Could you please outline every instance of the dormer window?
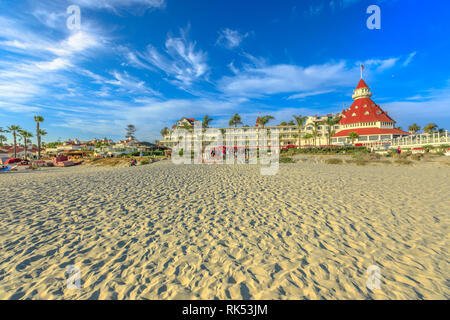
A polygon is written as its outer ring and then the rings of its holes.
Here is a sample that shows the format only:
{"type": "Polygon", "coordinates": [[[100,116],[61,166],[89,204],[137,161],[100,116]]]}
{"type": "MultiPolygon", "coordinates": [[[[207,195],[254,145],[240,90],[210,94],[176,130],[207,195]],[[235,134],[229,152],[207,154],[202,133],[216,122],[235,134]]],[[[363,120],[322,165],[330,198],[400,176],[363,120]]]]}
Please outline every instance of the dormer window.
{"type": "Polygon", "coordinates": [[[356,116],[356,113],[353,113],[352,116],[356,116]]]}
{"type": "Polygon", "coordinates": [[[369,115],[369,112],[367,111],[363,114],[365,115],[369,115]]]}
{"type": "Polygon", "coordinates": [[[367,106],[367,104],[366,104],[362,107],[366,108],[367,106]]]}
{"type": "Polygon", "coordinates": [[[355,106],[355,109],[358,109],[358,106],[355,106]]]}

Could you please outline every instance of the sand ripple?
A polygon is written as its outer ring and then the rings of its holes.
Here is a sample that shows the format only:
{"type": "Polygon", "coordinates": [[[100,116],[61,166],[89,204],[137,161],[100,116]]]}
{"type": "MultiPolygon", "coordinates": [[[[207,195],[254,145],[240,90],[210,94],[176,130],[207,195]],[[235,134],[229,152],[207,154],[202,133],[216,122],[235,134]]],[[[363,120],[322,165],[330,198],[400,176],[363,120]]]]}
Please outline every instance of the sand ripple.
{"type": "Polygon", "coordinates": [[[282,165],[277,176],[261,176],[256,166],[174,166],[168,161],[147,166],[132,168],[59,168],[30,173],[18,173],[0,176],[0,299],[337,299],[450,299],[449,283],[450,275],[448,245],[450,201],[448,196],[450,169],[444,168],[330,166],[310,163],[282,165]],[[66,289],[66,270],[71,264],[81,268],[82,290],[66,289]],[[366,288],[367,267],[377,265],[382,274],[380,291],[366,288]]]}

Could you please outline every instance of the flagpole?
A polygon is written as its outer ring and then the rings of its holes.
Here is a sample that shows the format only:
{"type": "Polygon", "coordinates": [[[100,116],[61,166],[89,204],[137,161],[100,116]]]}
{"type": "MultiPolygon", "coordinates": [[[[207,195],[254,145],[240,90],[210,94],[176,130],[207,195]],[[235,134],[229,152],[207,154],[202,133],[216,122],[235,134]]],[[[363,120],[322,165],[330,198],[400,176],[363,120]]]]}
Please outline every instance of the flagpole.
{"type": "Polygon", "coordinates": [[[360,66],[361,72],[361,80],[363,77],[363,66],[362,65],[360,66]]]}

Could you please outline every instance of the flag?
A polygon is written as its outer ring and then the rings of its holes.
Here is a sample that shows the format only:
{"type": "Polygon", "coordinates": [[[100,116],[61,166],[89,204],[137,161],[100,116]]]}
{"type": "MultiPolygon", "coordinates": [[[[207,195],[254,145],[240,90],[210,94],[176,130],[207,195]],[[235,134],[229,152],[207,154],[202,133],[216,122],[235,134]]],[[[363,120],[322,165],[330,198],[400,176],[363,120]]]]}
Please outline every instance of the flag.
{"type": "Polygon", "coordinates": [[[361,64],[361,69],[364,70],[365,69],[364,65],[361,64]]]}

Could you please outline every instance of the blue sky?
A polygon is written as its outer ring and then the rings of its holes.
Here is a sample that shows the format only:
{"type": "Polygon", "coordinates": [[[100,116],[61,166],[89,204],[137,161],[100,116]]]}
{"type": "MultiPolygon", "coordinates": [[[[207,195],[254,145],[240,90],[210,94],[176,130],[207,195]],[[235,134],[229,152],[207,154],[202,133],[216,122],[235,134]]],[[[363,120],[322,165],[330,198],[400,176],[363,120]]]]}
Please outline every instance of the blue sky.
{"type": "Polygon", "coordinates": [[[293,114],[313,115],[341,111],[344,104],[350,105],[352,92],[360,77],[359,64],[365,64],[364,78],[374,93],[373,98],[404,128],[414,122],[423,125],[433,121],[441,127],[450,128],[450,44],[448,16],[450,5],[449,1],[373,0],[260,1],[166,0],[132,0],[0,1],[0,128],[15,124],[34,131],[33,115],[40,114],[46,119],[42,126],[49,132],[46,141],[79,137],[84,140],[98,137],[123,138],[126,124],[136,124],[138,139],[146,140],[160,139],[159,131],[183,116],[201,119],[206,113],[214,119],[213,126],[226,126],[231,115],[237,113],[241,114],[244,124],[253,125],[259,113],[275,115],[274,124],[290,120],[293,114]],[[373,3],[381,7],[381,30],[368,30],[366,8],[373,3]],[[68,5],[77,4],[81,10],[81,30],[69,30],[66,25],[68,5]]]}

